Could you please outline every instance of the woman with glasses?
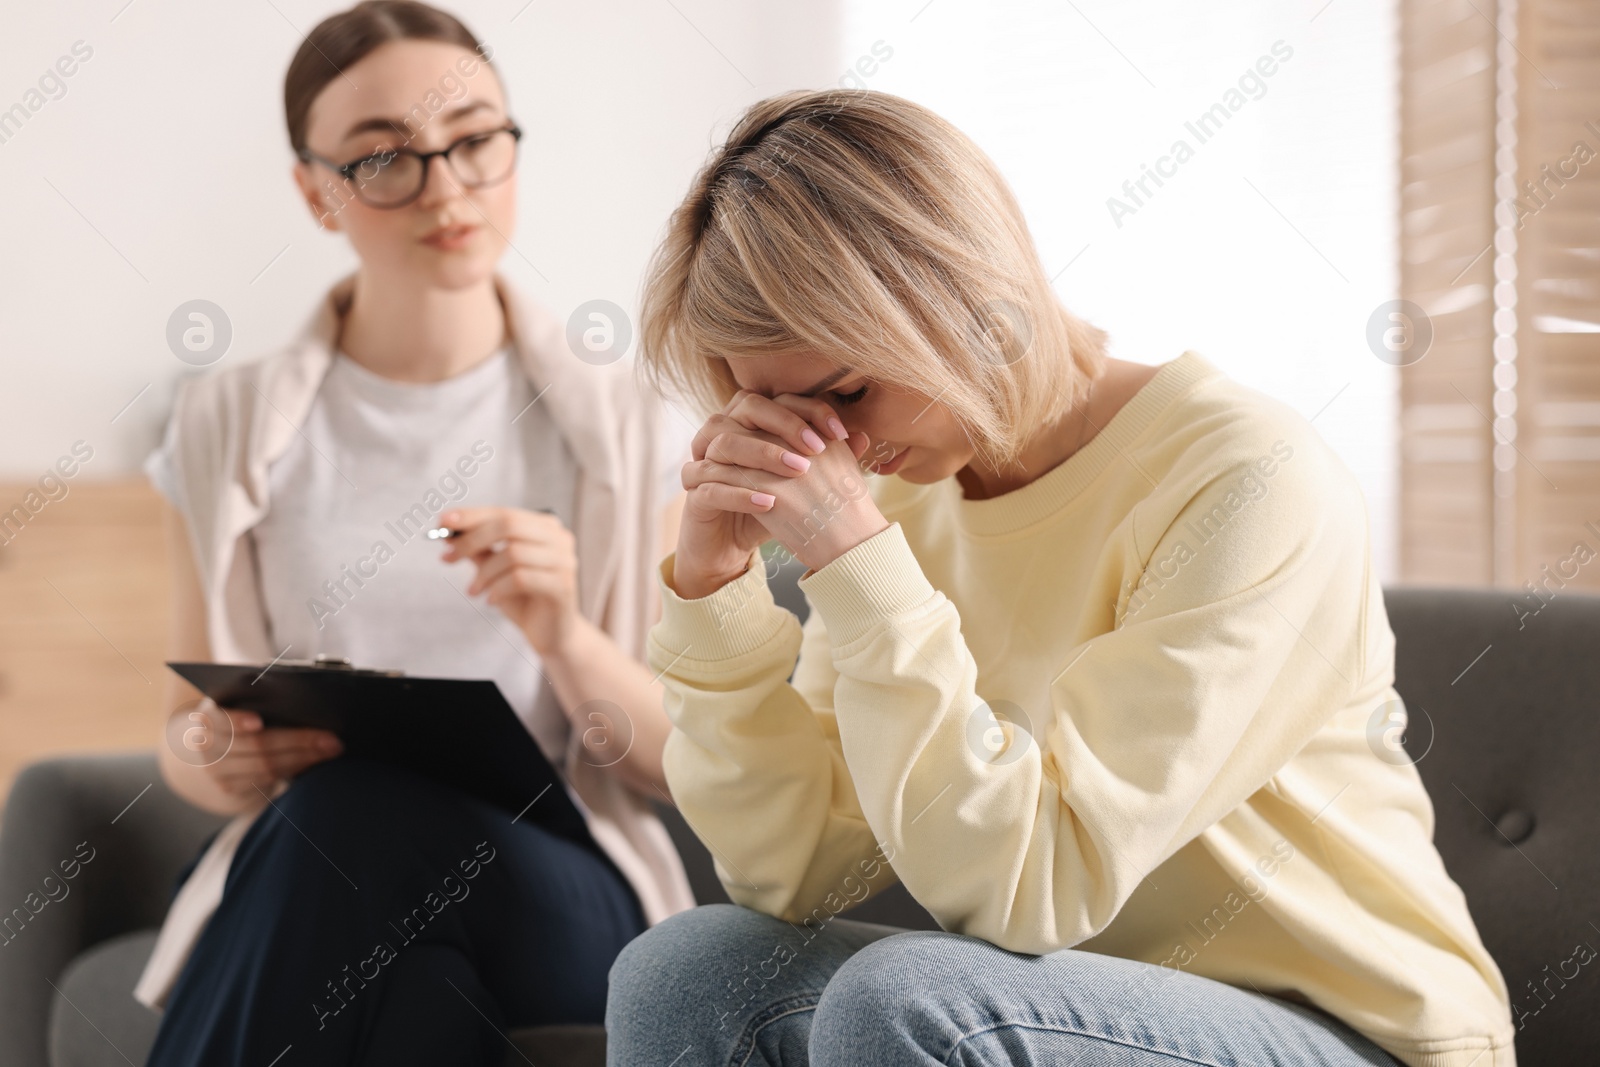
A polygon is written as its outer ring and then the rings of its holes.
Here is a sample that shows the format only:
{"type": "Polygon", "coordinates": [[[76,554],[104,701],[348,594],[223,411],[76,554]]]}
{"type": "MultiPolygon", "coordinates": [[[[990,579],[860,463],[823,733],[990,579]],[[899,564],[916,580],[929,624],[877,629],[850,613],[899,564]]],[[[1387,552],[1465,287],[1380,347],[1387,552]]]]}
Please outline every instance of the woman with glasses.
{"type": "Polygon", "coordinates": [[[165,1011],[150,1064],[498,1063],[507,1027],[602,1021],[610,963],[642,929],[694,904],[679,858],[649,801],[667,798],[660,753],[668,730],[657,683],[639,661],[659,606],[650,571],[676,538],[684,432],[604,345],[569,344],[564,328],[495,270],[514,228],[519,138],[487,50],[456,18],[418,2],[368,2],[326,19],[307,36],[286,73],[285,103],[297,188],[321,228],[346,235],[361,263],[331,290],[298,338],[280,353],[189,380],[148,471],[176,513],[173,659],[270,664],[328,656],[421,676],[493,679],[553,765],[589,826],[594,848],[543,829],[538,812],[510,813],[406,771],[341,755],[340,739],[324,731],[264,727],[256,715],[213,706],[176,682],[162,773],[172,789],[200,808],[232,817],[183,879],[137,994],[165,1011]]]}

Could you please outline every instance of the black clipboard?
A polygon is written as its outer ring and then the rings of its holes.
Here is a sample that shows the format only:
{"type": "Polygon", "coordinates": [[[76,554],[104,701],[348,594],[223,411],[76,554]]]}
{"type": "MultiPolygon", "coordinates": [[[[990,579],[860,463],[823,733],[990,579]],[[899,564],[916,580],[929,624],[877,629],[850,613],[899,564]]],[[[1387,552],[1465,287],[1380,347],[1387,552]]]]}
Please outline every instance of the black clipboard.
{"type": "Polygon", "coordinates": [[[266,727],[309,727],[329,730],[340,737],[347,755],[388,763],[473,795],[605,856],[593,838],[582,815],[567,792],[564,781],[492,681],[410,677],[400,672],[354,669],[343,660],[247,665],[172,661],[166,665],[223,708],[256,712],[266,727]]]}

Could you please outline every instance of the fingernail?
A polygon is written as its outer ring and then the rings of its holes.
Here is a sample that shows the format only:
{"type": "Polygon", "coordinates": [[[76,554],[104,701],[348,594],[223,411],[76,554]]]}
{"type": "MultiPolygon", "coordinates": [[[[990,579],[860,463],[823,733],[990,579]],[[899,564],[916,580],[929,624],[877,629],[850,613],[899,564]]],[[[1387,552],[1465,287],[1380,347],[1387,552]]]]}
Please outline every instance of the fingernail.
{"type": "Polygon", "coordinates": [[[322,750],[331,752],[339,750],[342,746],[340,741],[336,738],[326,738],[321,741],[320,746],[322,750]]]}
{"type": "Polygon", "coordinates": [[[849,436],[848,432],[845,428],[840,420],[835,417],[830,417],[828,421],[829,427],[837,439],[842,440],[847,440],[849,436]]]}
{"type": "Polygon", "coordinates": [[[808,470],[811,464],[809,459],[791,452],[784,451],[781,457],[783,462],[787,465],[801,472],[808,470]]]}
{"type": "Polygon", "coordinates": [[[825,450],[825,444],[819,435],[814,432],[811,428],[807,427],[802,432],[802,437],[806,444],[815,452],[819,453],[825,450]]]}
{"type": "Polygon", "coordinates": [[[758,506],[765,507],[769,507],[773,505],[776,499],[774,495],[765,493],[756,492],[751,494],[751,501],[758,506]]]}

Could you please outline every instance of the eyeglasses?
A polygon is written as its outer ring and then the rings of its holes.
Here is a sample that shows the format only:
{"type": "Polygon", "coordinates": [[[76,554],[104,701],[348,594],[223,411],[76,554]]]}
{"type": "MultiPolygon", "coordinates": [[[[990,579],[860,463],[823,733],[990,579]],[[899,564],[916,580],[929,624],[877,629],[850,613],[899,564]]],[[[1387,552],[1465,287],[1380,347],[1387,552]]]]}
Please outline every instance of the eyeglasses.
{"type": "Polygon", "coordinates": [[[442,150],[422,153],[409,148],[384,149],[348,163],[340,163],[302,148],[297,154],[304,163],[319,162],[340,174],[349,184],[358,199],[370,206],[382,209],[400,208],[412,202],[423,193],[432,158],[443,156],[462,185],[470,189],[487,188],[505,180],[515,170],[518,147],[523,132],[514,123],[502,128],[463,136],[442,150]]]}

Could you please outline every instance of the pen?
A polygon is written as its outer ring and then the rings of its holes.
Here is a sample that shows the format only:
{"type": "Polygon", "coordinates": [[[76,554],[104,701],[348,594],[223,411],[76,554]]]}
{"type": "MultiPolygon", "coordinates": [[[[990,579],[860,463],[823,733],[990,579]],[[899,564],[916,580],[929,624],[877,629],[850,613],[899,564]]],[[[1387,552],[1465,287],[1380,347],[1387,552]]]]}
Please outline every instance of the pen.
{"type": "MultiPolygon", "coordinates": [[[[464,531],[443,526],[426,530],[427,539],[453,539],[460,536],[464,531]]],[[[554,510],[549,508],[538,508],[534,511],[546,514],[555,514],[554,510]]]]}

